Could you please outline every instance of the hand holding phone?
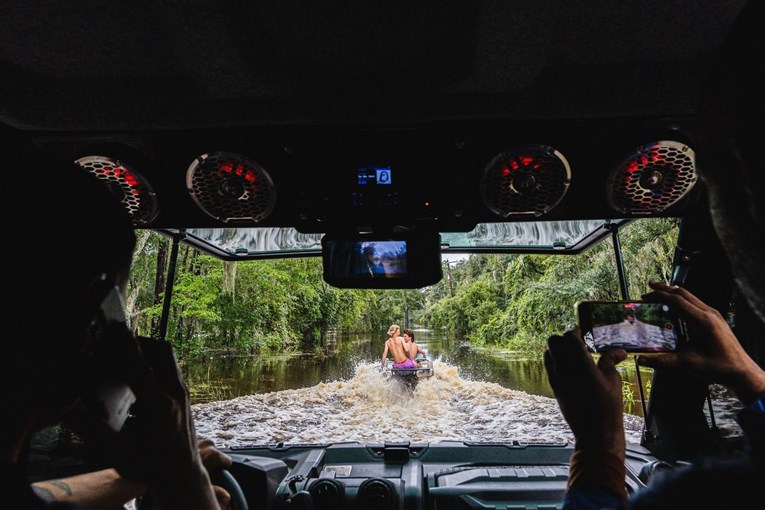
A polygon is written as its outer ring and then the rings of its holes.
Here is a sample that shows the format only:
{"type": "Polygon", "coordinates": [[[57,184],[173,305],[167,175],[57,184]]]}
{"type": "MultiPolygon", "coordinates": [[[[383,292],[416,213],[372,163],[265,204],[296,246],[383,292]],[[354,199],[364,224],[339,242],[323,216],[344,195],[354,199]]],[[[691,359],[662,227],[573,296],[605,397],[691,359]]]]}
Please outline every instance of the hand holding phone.
{"type": "Polygon", "coordinates": [[[750,356],[732,330],[726,319],[718,310],[704,302],[686,289],[676,286],[671,286],[655,281],[648,281],[652,291],[643,295],[643,300],[667,303],[681,314],[694,340],[675,355],[657,356],[640,356],[637,360],[639,364],[652,368],[671,369],[682,369],[712,383],[723,384],[733,391],[745,406],[759,398],[765,390],[765,372],[750,356]]]}
{"type": "Polygon", "coordinates": [[[616,349],[622,349],[628,352],[641,353],[658,353],[675,352],[686,340],[685,329],[682,321],[669,304],[638,301],[581,301],[575,306],[583,338],[590,352],[603,352],[616,349]]]}

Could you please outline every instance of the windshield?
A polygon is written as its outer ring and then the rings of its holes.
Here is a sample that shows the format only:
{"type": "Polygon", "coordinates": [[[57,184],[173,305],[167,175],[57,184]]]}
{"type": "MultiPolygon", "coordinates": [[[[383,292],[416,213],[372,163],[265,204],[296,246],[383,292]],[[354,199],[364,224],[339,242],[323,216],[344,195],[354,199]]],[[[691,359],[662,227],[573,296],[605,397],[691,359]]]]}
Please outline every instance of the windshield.
{"type": "MultiPolygon", "coordinates": [[[[173,342],[190,387],[198,433],[222,446],[281,443],[496,441],[567,443],[573,439],[551,392],[541,359],[548,337],[575,324],[574,303],[584,299],[621,299],[612,241],[609,237],[579,254],[565,256],[522,253],[466,254],[443,256],[444,278],[436,284],[422,289],[375,290],[334,288],[323,281],[320,257],[225,262],[181,244],[166,331],[167,339],[173,342]],[[410,384],[393,377],[381,359],[392,323],[410,332],[432,372],[410,384]]],[[[620,241],[629,291],[639,298],[649,279],[668,280],[679,222],[667,219],[640,219],[622,227],[620,241]]],[[[157,334],[162,302],[157,291],[157,262],[162,263],[170,249],[170,238],[151,231],[139,231],[140,242],[134,264],[130,303],[133,326],[140,334],[157,334]]],[[[650,372],[640,377],[631,363],[624,363],[625,425],[628,442],[639,442],[642,425],[642,400],[650,393],[650,372]]],[[[591,227],[600,228],[604,222],[592,222],[591,227]]]]}
{"type": "MultiPolygon", "coordinates": [[[[616,220],[596,219],[587,220],[481,223],[469,232],[440,232],[441,246],[445,253],[490,251],[500,249],[508,251],[527,252],[531,251],[546,252],[577,252],[587,248],[609,234],[609,227],[626,225],[630,220],[616,220]]],[[[220,257],[241,259],[320,255],[322,234],[302,233],[292,227],[255,227],[251,228],[214,228],[173,230],[168,232],[173,233],[182,232],[185,243],[199,250],[220,257]]]]}

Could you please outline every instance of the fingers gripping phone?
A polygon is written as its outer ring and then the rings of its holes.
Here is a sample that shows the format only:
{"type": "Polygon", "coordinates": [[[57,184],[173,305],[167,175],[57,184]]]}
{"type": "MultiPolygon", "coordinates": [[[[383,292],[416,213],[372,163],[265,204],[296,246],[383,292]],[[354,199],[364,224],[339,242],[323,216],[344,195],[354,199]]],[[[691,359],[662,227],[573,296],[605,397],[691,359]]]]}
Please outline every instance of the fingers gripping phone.
{"type": "Polygon", "coordinates": [[[90,356],[88,384],[84,398],[84,403],[97,418],[115,432],[119,432],[125,423],[136,398],[128,383],[129,377],[129,365],[126,361],[126,353],[135,348],[135,339],[127,324],[122,297],[119,287],[115,286],[108,290],[89,329],[89,334],[92,347],[90,356]]]}
{"type": "Polygon", "coordinates": [[[617,349],[623,349],[628,352],[641,353],[676,352],[687,340],[683,322],[668,304],[637,301],[583,301],[576,304],[577,317],[583,338],[590,352],[601,352],[617,349]]]}

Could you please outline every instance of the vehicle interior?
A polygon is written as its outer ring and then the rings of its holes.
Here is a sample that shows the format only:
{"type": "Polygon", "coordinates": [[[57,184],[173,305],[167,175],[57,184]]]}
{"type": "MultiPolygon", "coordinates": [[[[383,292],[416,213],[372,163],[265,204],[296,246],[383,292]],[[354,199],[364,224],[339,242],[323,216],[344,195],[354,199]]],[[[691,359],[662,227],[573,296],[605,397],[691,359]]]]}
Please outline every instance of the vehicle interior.
{"type": "MultiPolygon", "coordinates": [[[[0,121],[5,131],[27,136],[41,153],[77,163],[119,194],[137,229],[150,229],[226,262],[289,257],[322,257],[326,282],[344,288],[420,289],[444,278],[440,256],[451,253],[542,253],[574,256],[603,241],[613,241],[624,299],[632,298],[623,277],[618,243],[620,229],[641,218],[681,218],[672,278],[726,314],[735,303],[735,328],[750,355],[762,365],[765,351],[758,324],[744,302],[735,302],[734,283],[709,215],[704,185],[695,168],[697,106],[718,49],[729,35],[746,0],[715,2],[662,1],[573,3],[493,0],[479,3],[227,2],[172,2],[99,5],[91,9],[55,2],[6,2],[0,22],[0,121]],[[391,242],[405,250],[398,268],[386,278],[371,278],[352,260],[362,244],[391,242]]],[[[418,509],[561,508],[573,445],[447,441],[435,443],[256,444],[225,449],[236,461],[220,482],[231,492],[235,509],[385,508],[418,509]]],[[[657,474],[703,457],[726,455],[741,445],[720,438],[707,416],[708,384],[656,370],[641,442],[628,446],[626,487],[633,493],[657,474]]]]}

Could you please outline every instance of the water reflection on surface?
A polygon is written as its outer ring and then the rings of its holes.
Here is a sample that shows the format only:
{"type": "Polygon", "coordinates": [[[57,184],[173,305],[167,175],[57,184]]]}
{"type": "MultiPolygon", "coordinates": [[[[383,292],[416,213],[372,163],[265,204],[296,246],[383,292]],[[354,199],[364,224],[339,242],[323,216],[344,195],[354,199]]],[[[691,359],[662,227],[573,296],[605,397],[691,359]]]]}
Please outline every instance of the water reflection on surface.
{"type": "MultiPolygon", "coordinates": [[[[381,443],[388,441],[402,441],[435,443],[445,441],[549,443],[570,443],[574,439],[554,399],[505,388],[496,383],[463,379],[458,368],[437,360],[434,364],[434,377],[420,380],[413,391],[394,376],[388,376],[379,370],[379,362],[359,363],[352,377],[346,380],[333,380],[302,388],[256,394],[194,405],[192,409],[198,436],[210,439],[218,446],[241,446],[250,444],[297,443],[334,443],[338,442],[381,443]]],[[[641,418],[625,414],[625,436],[632,444],[639,440],[642,423],[641,418]]]]}
{"type": "MultiPolygon", "coordinates": [[[[354,377],[360,365],[379,363],[386,338],[383,333],[377,336],[356,334],[336,339],[324,355],[303,354],[274,356],[257,358],[245,357],[213,357],[188,367],[185,374],[190,387],[193,403],[230,399],[241,396],[304,388],[335,381],[348,381],[354,377]]],[[[461,379],[478,382],[495,383],[505,388],[553,398],[542,360],[473,348],[468,342],[457,340],[426,330],[415,330],[416,339],[428,352],[431,359],[440,361],[457,370],[461,379]]],[[[643,416],[634,364],[624,363],[619,367],[625,383],[625,412],[639,416],[643,416]]],[[[650,388],[650,372],[644,372],[642,378],[643,386],[650,388]]]]}

